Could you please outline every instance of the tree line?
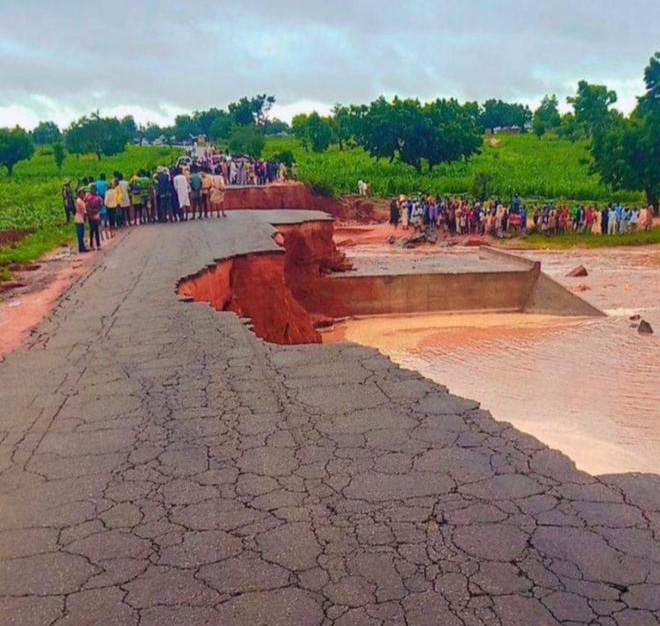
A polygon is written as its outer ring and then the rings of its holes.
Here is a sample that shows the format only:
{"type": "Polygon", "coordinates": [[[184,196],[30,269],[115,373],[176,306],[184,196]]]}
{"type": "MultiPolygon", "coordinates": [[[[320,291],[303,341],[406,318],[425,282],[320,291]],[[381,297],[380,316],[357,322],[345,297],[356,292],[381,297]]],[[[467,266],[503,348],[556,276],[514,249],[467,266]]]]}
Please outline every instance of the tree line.
{"type": "Polygon", "coordinates": [[[618,99],[616,93],[605,86],[579,81],[575,95],[566,99],[572,110],[561,116],[557,96],[547,94],[535,111],[522,104],[490,99],[481,104],[474,102],[461,103],[452,98],[423,103],[417,99],[379,98],[368,104],[336,105],[328,117],[315,112],[295,116],[290,125],[269,115],[275,100],[274,96],[264,94],[238,100],[225,109],[213,108],[177,116],[171,126],[137,125],[132,116],[121,118],[103,117],[97,112],[77,120],[62,132],[54,122],[42,122],[30,133],[18,128],[0,130],[0,167],[4,165],[10,176],[16,162],[32,157],[35,145],[52,145],[55,160],[60,168],[66,154],[96,154],[99,159],[122,152],[128,142],[160,140],[169,144],[204,135],[212,141],[226,143],[232,152],[260,156],[267,136],[283,133],[296,135],[306,150],[323,153],[333,144],[342,150],[347,146],[360,146],[376,159],[400,160],[419,171],[430,170],[439,164],[468,159],[481,150],[483,132],[495,132],[497,128],[516,128],[522,133],[532,131],[539,139],[549,131],[572,141],[589,139],[593,158],[592,169],[612,188],[644,191],[650,203],[657,208],[660,192],[660,52],[656,52],[644,72],[646,91],[639,99],[636,109],[627,117],[612,108],[618,99]]]}
{"type": "Polygon", "coordinates": [[[17,162],[31,158],[36,146],[52,146],[55,162],[60,169],[67,155],[95,154],[100,159],[123,152],[129,143],[140,143],[145,140],[151,143],[158,139],[169,145],[203,135],[213,140],[227,143],[233,152],[259,156],[263,150],[266,136],[289,130],[289,125],[276,119],[270,119],[268,114],[275,101],[275,97],[264,94],[250,98],[244,97],[237,102],[229,104],[227,111],[216,108],[177,116],[172,126],[159,126],[155,124],[138,125],[131,115],[120,118],[101,116],[98,111],[81,117],[62,130],[52,121],[41,121],[30,133],[19,127],[0,129],[0,167],[5,166],[10,177],[17,162]]]}
{"type": "Polygon", "coordinates": [[[307,151],[323,152],[335,143],[342,150],[347,143],[360,146],[375,158],[399,159],[420,171],[444,163],[468,159],[481,149],[483,132],[494,132],[499,127],[516,127],[523,133],[531,129],[539,139],[550,131],[569,141],[588,140],[592,158],[591,170],[614,189],[644,192],[650,205],[657,211],[660,198],[660,52],[655,52],[644,72],[645,90],[632,114],[626,116],[611,107],[617,102],[617,93],[603,85],[579,81],[575,95],[566,99],[572,109],[561,116],[556,95],[546,95],[534,112],[524,105],[491,99],[481,105],[476,102],[460,103],[453,99],[439,99],[430,103],[422,103],[417,99],[379,98],[368,105],[336,105],[330,116],[322,117],[316,112],[295,116],[292,121],[292,131],[307,151]]]}

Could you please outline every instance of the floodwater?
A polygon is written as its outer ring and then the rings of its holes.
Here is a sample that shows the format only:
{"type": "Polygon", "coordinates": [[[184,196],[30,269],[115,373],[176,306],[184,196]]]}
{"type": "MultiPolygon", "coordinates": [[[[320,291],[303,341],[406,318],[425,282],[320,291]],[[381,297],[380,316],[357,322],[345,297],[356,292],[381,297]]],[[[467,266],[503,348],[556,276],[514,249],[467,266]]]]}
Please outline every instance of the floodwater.
{"type": "MultiPolygon", "coordinates": [[[[559,252],[522,252],[525,257],[541,261],[545,272],[608,314],[602,318],[574,318],[519,314],[482,314],[422,315],[353,320],[338,325],[327,341],[347,340],[376,347],[395,361],[447,386],[453,393],[478,400],[496,419],[508,422],[570,456],[579,468],[594,474],[629,472],[660,472],[660,335],[639,335],[629,316],[640,314],[660,333],[660,246],[641,248],[559,252]],[[566,278],[567,271],[582,263],[590,274],[582,278],[566,278]]],[[[357,265],[364,249],[353,255],[357,265]]],[[[424,252],[409,251],[411,260],[424,252]]]]}

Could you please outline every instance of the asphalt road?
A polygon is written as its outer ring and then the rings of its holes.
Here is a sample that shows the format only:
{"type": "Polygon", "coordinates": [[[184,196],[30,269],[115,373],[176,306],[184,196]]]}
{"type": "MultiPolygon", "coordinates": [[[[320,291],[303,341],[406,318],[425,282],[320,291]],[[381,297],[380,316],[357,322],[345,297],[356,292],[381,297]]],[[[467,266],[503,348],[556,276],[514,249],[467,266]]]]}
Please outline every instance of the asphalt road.
{"type": "Polygon", "coordinates": [[[243,252],[277,250],[267,222],[317,218],[314,214],[235,212],[226,219],[136,228],[109,253],[100,255],[93,272],[69,291],[56,311],[24,347],[0,364],[0,624],[28,626],[137,625],[445,626],[549,626],[554,625],[649,626],[660,623],[660,480],[657,476],[629,475],[594,478],[576,470],[568,459],[417,374],[402,370],[373,350],[354,346],[277,347],[258,341],[234,314],[216,312],[204,304],[178,302],[176,281],[219,259],[243,252]]]}

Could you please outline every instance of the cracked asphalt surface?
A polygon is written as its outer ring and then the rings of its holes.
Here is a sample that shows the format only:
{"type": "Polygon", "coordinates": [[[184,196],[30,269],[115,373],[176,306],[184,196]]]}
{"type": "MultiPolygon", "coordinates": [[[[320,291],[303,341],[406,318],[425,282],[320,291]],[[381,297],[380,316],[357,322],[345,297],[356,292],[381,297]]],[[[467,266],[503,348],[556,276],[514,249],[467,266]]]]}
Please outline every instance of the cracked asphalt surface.
{"type": "Polygon", "coordinates": [[[624,475],[595,478],[576,470],[568,459],[439,386],[397,366],[373,350],[350,345],[288,347],[270,346],[255,338],[234,314],[216,312],[204,304],[178,302],[175,282],[220,258],[251,251],[277,250],[268,221],[281,223],[319,218],[313,214],[237,212],[225,220],[136,228],[66,295],[57,310],[24,347],[0,365],[0,621],[3,625],[40,626],[286,625],[299,626],[550,626],[554,625],[649,626],[660,624],[660,479],[654,475],[624,475]]]}

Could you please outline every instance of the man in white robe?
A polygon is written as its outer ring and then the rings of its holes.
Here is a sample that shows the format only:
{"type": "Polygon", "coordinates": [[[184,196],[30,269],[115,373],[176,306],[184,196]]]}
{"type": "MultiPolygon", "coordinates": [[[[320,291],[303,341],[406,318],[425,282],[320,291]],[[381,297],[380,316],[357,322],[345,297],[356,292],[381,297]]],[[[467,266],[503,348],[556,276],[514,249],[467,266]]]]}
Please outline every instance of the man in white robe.
{"type": "Polygon", "coordinates": [[[190,199],[190,185],[185,175],[180,171],[174,178],[173,183],[177,196],[179,205],[180,215],[185,220],[191,204],[190,199]]]}

